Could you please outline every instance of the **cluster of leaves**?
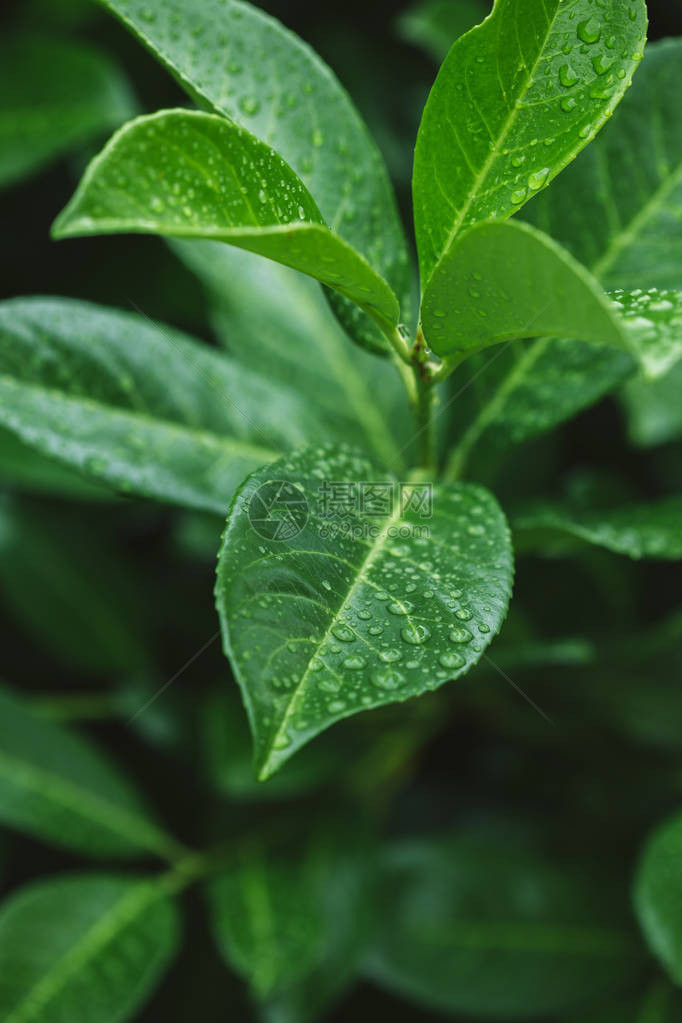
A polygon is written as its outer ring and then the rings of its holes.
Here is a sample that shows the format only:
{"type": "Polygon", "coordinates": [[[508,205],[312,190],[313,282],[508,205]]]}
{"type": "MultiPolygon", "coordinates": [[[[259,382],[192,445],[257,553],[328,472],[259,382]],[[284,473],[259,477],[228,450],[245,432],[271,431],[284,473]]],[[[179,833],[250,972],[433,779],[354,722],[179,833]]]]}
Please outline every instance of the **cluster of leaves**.
{"type": "MultiPolygon", "coordinates": [[[[187,887],[200,885],[220,957],[246,984],[259,1016],[274,1023],[302,1023],[322,1016],[361,977],[360,1012],[374,987],[456,1018],[671,1021],[682,1012],[682,815],[646,835],[679,801],[679,608],[643,614],[638,595],[653,578],[634,561],[682,559],[682,499],[669,482],[680,467],[682,340],[682,40],[646,44],[645,0],[497,0],[490,14],[478,4],[429,0],[399,17],[397,31],[443,61],[418,123],[412,189],[420,294],[394,191],[381,154],[342,85],[310,48],[262,10],[240,0],[100,0],[185,91],[184,105],[133,118],[138,103],[117,65],[86,42],[16,30],[0,63],[1,184],[8,187],[117,128],[52,226],[57,239],[124,233],[133,259],[149,234],[166,237],[174,265],[199,281],[216,347],[145,315],[74,298],[25,295],[0,302],[0,590],[14,621],[77,680],[106,680],[107,686],[67,693],[4,686],[0,694],[0,819],[17,833],[65,850],[79,868],[19,886],[0,907],[0,1006],[7,1021],[110,1023],[134,1018],[180,947],[178,900],[187,887]],[[119,750],[151,749],[181,776],[200,776],[178,839],[162,821],[178,810],[166,791],[156,813],[128,772],[67,722],[102,718],[119,750]],[[621,474],[609,443],[601,466],[564,472],[556,427],[613,393],[635,449],[621,474]],[[195,591],[203,588],[222,528],[215,593],[223,645],[246,709],[231,678],[180,696],[158,650],[183,636],[196,660],[218,636],[195,591]],[[306,504],[305,520],[286,539],[254,530],[254,506],[275,480],[306,504]],[[380,514],[343,505],[320,509],[320,485],[329,482],[408,495],[380,514]],[[408,499],[426,482],[431,486],[431,518],[408,499]],[[515,553],[522,558],[511,616],[498,640],[512,594],[515,553]],[[152,530],[163,536],[160,567],[147,551],[152,530]],[[161,873],[139,867],[150,857],[168,863],[161,873]],[[161,529],[154,502],[172,506],[161,529]],[[121,543],[136,547],[121,566],[121,543]]],[[[62,27],[99,16],[75,2],[64,7],[62,27]]],[[[410,152],[384,118],[382,142],[393,155],[410,152]]],[[[216,1004],[231,982],[219,966],[209,981],[216,1004]]],[[[191,947],[180,961],[195,973],[191,947]]]]}

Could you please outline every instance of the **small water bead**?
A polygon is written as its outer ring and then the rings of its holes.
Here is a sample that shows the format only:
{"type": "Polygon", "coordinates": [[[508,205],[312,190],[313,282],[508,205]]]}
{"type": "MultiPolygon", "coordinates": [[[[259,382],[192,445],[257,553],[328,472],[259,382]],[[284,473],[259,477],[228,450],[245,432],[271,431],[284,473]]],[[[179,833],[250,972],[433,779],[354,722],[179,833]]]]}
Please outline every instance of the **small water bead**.
{"type": "Polygon", "coordinates": [[[598,18],[593,16],[588,19],[579,23],[577,30],[577,34],[581,41],[587,44],[593,44],[599,40],[602,31],[601,24],[598,18]]]}
{"type": "Polygon", "coordinates": [[[404,601],[393,601],[387,605],[387,610],[392,614],[401,616],[408,614],[414,610],[414,605],[405,599],[404,601]]]}
{"type": "Polygon", "coordinates": [[[396,662],[401,659],[402,655],[401,651],[395,648],[388,648],[379,652],[379,657],[383,662],[388,663],[396,662]]]}
{"type": "Polygon", "coordinates": [[[591,62],[594,69],[597,75],[601,76],[608,72],[613,65],[614,62],[603,54],[594,57],[591,62]]]}
{"type": "Polygon", "coordinates": [[[525,155],[520,154],[515,156],[511,159],[512,166],[517,167],[522,166],[525,161],[525,155]]]}
{"type": "Polygon", "coordinates": [[[359,609],[357,612],[358,619],[365,621],[372,619],[372,614],[369,610],[365,609],[359,609]]]}
{"type": "MultiPolygon", "coordinates": [[[[550,171],[550,167],[544,167],[530,175],[528,181],[529,188],[533,190],[537,190],[541,188],[546,184],[550,171]]],[[[483,528],[481,527],[479,532],[484,532],[483,528]]]]}
{"type": "Polygon", "coordinates": [[[454,669],[463,667],[466,663],[465,657],[455,651],[450,651],[442,654],[439,658],[439,662],[443,668],[454,669]]]}
{"type": "Polygon", "coordinates": [[[388,690],[393,690],[398,688],[405,683],[405,677],[396,668],[386,668],[376,671],[372,676],[372,682],[381,689],[388,690]]]}
{"type": "Polygon", "coordinates": [[[258,198],[261,203],[264,204],[267,202],[267,195],[264,189],[260,189],[258,194],[258,198]]]}
{"type": "Polygon", "coordinates": [[[328,591],[332,591],[332,586],[330,582],[327,580],[322,580],[321,584],[324,589],[328,591]]]}
{"type": "Polygon", "coordinates": [[[258,113],[260,109],[260,102],[256,97],[250,96],[240,98],[239,105],[242,112],[248,115],[254,115],[258,113]]]}
{"type": "Polygon", "coordinates": [[[524,202],[528,191],[524,188],[520,188],[513,191],[510,196],[512,204],[518,205],[524,202]]]}
{"type": "Polygon", "coordinates": [[[339,700],[331,701],[328,705],[328,711],[333,714],[341,712],[346,709],[346,705],[345,701],[339,700]]]}
{"type": "Polygon", "coordinates": [[[342,663],[343,667],[350,670],[360,670],[366,667],[367,662],[366,662],[365,658],[359,655],[355,655],[346,658],[342,663]]]}
{"type": "Polygon", "coordinates": [[[462,644],[466,644],[473,638],[471,633],[466,627],[458,627],[451,630],[449,634],[449,638],[453,643],[462,644]]]}
{"type": "Polygon", "coordinates": [[[352,629],[347,625],[343,623],[339,623],[331,627],[331,632],[336,638],[345,643],[354,641],[356,637],[352,629]]]}
{"type": "Polygon", "coordinates": [[[368,627],[368,633],[373,636],[378,636],[382,635],[384,630],[381,625],[376,624],[368,627]]]}
{"type": "Polygon", "coordinates": [[[484,623],[478,626],[478,631],[483,634],[486,634],[490,632],[490,626],[484,623]]]}
{"type": "Polygon", "coordinates": [[[470,620],[474,616],[471,610],[467,608],[461,608],[455,611],[455,615],[458,619],[462,621],[466,621],[470,620]]]}
{"type": "Polygon", "coordinates": [[[411,645],[421,645],[427,641],[430,637],[431,633],[428,627],[421,623],[412,623],[401,630],[401,637],[403,641],[411,645]]]}
{"type": "Polygon", "coordinates": [[[563,98],[560,105],[563,112],[569,112],[574,109],[577,105],[577,101],[573,96],[563,98]]]}
{"type": "Polygon", "coordinates": [[[559,79],[562,86],[568,88],[576,84],[579,80],[579,76],[569,62],[565,64],[562,65],[559,72],[559,79]]]}

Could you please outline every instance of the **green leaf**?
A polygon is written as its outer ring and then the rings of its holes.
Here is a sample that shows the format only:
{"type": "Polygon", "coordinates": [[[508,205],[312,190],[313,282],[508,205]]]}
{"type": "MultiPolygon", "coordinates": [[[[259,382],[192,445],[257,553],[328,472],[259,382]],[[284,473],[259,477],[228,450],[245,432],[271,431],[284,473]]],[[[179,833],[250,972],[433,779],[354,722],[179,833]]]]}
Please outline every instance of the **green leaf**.
{"type": "MultiPolygon", "coordinates": [[[[627,336],[619,323],[615,308],[588,272],[549,237],[525,224],[490,221],[476,225],[460,235],[437,265],[426,286],[422,308],[422,326],[428,345],[440,356],[479,350],[493,344],[525,337],[567,337],[625,348],[627,336]]],[[[625,314],[627,298],[619,296],[625,314]]]]}
{"type": "MultiPolygon", "coordinates": [[[[348,96],[335,77],[310,48],[262,10],[235,0],[202,0],[201,5],[178,0],[101,0],[157,57],[200,105],[246,128],[280,154],[312,194],[325,222],[346,242],[363,255],[390,284],[404,310],[409,305],[409,265],[405,238],[384,162],[348,96]],[[261,70],[267,63],[268,75],[261,70]]],[[[355,339],[377,350],[384,344],[378,330],[354,305],[334,303],[355,339]]]]}
{"type": "Polygon", "coordinates": [[[251,475],[239,490],[231,509],[219,559],[216,595],[225,648],[241,686],[255,742],[255,759],[259,778],[266,779],[301,746],[336,721],[361,711],[419,695],[465,673],[478,659],[503,622],[512,586],[512,555],[506,521],[491,494],[474,485],[436,486],[412,484],[405,487],[347,448],[306,448],[251,475]],[[358,501],[375,501],[363,512],[358,501]]]}
{"type": "Polygon", "coordinates": [[[20,492],[64,496],[76,500],[95,500],[113,502],[117,500],[115,493],[109,489],[88,480],[78,472],[58,464],[48,457],[42,455],[23,443],[7,430],[0,429],[0,480],[4,486],[8,486],[20,492]]]}
{"type": "Polygon", "coordinates": [[[518,847],[503,837],[462,833],[457,838],[443,837],[427,840],[404,840],[387,849],[380,870],[376,938],[365,967],[371,978],[414,1001],[451,1013],[517,1019],[563,1013],[631,983],[640,960],[639,947],[620,908],[626,901],[590,869],[570,863],[553,863],[539,851],[518,847]]]}
{"type": "Polygon", "coordinates": [[[208,889],[214,931],[220,951],[229,965],[247,980],[253,999],[261,1004],[263,1017],[273,1023],[309,1023],[348,984],[363,950],[367,932],[371,851],[366,840],[359,835],[357,817],[352,823],[346,818],[345,833],[341,826],[294,829],[300,834],[294,841],[274,843],[255,838],[242,843],[222,874],[208,889]]]}
{"type": "Polygon", "coordinates": [[[455,40],[483,20],[489,12],[490,5],[480,0],[422,0],[421,2],[401,13],[397,20],[397,29],[402,38],[422,48],[440,63],[446,55],[455,40]]]}
{"type": "Polygon", "coordinates": [[[122,1023],[133,1018],[160,979],[176,950],[179,926],[175,907],[165,894],[162,883],[129,876],[75,873],[32,883],[12,896],[0,909],[0,1010],[5,1023],[50,1023],[63,1019],[74,1023],[122,1023]]]}
{"type": "Polygon", "coordinates": [[[86,522],[77,522],[61,510],[28,501],[7,498],[0,501],[0,594],[13,615],[36,640],[64,665],[76,666],[87,672],[112,675],[122,672],[143,672],[150,659],[141,624],[145,620],[144,607],[138,595],[135,576],[129,565],[122,571],[119,552],[86,522]]]}
{"type": "Polygon", "coordinates": [[[133,99],[123,77],[104,55],[84,44],[55,39],[19,35],[4,41],[0,49],[0,187],[13,183],[64,153],[112,130],[134,113],[133,99]]]}
{"type": "Polygon", "coordinates": [[[628,335],[630,349],[640,358],[644,375],[650,379],[656,379],[668,373],[682,358],[682,291],[650,289],[645,293],[638,289],[631,292],[620,290],[612,292],[610,296],[616,307],[622,324],[628,335]]]}
{"type": "Polygon", "coordinates": [[[452,479],[462,475],[475,458],[478,473],[487,461],[496,461],[508,449],[554,427],[597,401],[632,375],[634,363],[630,355],[612,348],[564,339],[542,338],[533,342],[519,341],[470,357],[450,381],[451,397],[448,402],[457,410],[460,432],[450,454],[447,472],[452,479]]]}
{"type": "MultiPolygon", "coordinates": [[[[137,232],[218,240],[244,248],[309,274],[358,303],[380,326],[390,329],[398,325],[399,305],[390,287],[358,252],[325,226],[314,200],[301,181],[276,152],[240,127],[218,116],[176,109],[136,119],[120,130],[91,164],[73,198],[54,224],[53,235],[59,238],[105,233],[137,232]]],[[[385,350],[388,344],[384,338],[378,348],[385,350]]]]}
{"type": "Polygon", "coordinates": [[[559,537],[559,548],[562,538],[572,537],[636,559],[649,558],[677,560],[682,558],[682,497],[676,496],[649,503],[596,511],[577,511],[557,505],[548,504],[530,508],[513,518],[514,531],[521,534],[520,543],[523,548],[544,549],[559,537]]]}
{"type": "Polygon", "coordinates": [[[4,690],[0,690],[0,820],[17,829],[45,840],[93,856],[131,857],[145,852],[167,857],[177,855],[182,847],[158,828],[135,791],[103,755],[84,739],[34,714],[4,690]]]}
{"type": "Polygon", "coordinates": [[[15,299],[0,305],[0,424],[27,445],[91,477],[125,491],[224,514],[235,487],[245,473],[314,434],[317,422],[297,395],[175,331],[138,316],[64,299],[15,299]]]}
{"type": "Polygon", "coordinates": [[[680,862],[682,858],[682,815],[678,814],[655,831],[646,844],[636,876],[634,891],[634,905],[640,925],[651,949],[665,967],[673,981],[678,985],[682,984],[682,876],[680,872],[680,862]]]}
{"type": "Polygon", "coordinates": [[[682,39],[651,43],[634,81],[617,112],[595,142],[561,177],[526,208],[525,216],[571,251],[609,290],[651,288],[682,290],[682,236],[678,227],[682,200],[682,109],[678,100],[682,86],[682,39]]]}
{"type": "Polygon", "coordinates": [[[213,306],[213,324],[219,338],[235,359],[259,372],[266,364],[269,378],[297,391],[319,421],[317,435],[323,440],[341,440],[367,449],[394,471],[401,470],[413,430],[403,384],[392,363],[377,360],[361,348],[350,344],[335,320],[317,282],[304,275],[250,253],[213,241],[173,241],[172,250],[204,282],[213,306]]]}
{"type": "Polygon", "coordinates": [[[436,264],[462,230],[476,221],[510,216],[557,175],[597,133],[624,95],[644,49],[647,18],[644,0],[604,0],[597,11],[591,0],[577,0],[569,5],[560,0],[498,0],[489,19],[456,42],[445,59],[426,104],[416,144],[413,187],[416,230],[423,287],[427,282],[436,264]]]}

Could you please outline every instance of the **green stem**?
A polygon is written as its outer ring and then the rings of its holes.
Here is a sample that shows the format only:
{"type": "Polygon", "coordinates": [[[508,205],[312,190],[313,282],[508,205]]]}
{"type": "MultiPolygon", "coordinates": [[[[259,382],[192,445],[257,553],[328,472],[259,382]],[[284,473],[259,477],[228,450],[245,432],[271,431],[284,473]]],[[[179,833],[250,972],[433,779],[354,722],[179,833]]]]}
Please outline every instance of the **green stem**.
{"type": "Polygon", "coordinates": [[[435,398],[433,381],[429,378],[424,364],[418,364],[413,367],[416,386],[416,397],[414,403],[414,408],[418,430],[417,437],[419,448],[419,467],[434,473],[437,469],[437,448],[434,415],[434,404],[435,398]]]}

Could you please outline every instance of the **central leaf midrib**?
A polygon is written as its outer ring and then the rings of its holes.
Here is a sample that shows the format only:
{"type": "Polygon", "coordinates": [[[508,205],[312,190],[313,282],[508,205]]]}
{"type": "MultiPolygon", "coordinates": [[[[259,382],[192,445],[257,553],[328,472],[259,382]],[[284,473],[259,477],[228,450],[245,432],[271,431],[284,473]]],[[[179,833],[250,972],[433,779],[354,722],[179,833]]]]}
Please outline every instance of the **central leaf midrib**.
{"type": "Polygon", "coordinates": [[[450,231],[440,259],[436,261],[438,263],[449,249],[461,227],[478,194],[479,189],[497,158],[504,143],[515,122],[521,102],[528,92],[543,54],[545,46],[551,34],[560,11],[560,6],[558,2],[555,11],[548,23],[547,29],[534,64],[528,70],[523,86],[519,91],[505,121],[503,128],[472,185],[467,199],[460,212],[456,218],[450,231]]]}
{"type": "Polygon", "coordinates": [[[103,947],[136,918],[147,906],[161,897],[162,891],[145,882],[140,882],[137,887],[126,891],[65,953],[23,995],[22,1000],[11,1012],[5,1023],[28,1023],[36,1018],[36,1007],[39,1012],[60,993],[73,975],[83,966],[98,955],[103,947]]]}
{"type": "Polygon", "coordinates": [[[343,596],[331,617],[329,626],[317,644],[314,652],[309,659],[303,674],[293,690],[277,730],[270,739],[268,754],[268,760],[276,748],[277,741],[286,735],[286,728],[293,713],[298,698],[303,691],[311,670],[312,663],[320,650],[333,634],[332,629],[337,623],[342,609],[352,598],[356,590],[383,549],[385,545],[387,530],[402,518],[402,510],[399,503],[397,508],[385,519],[385,523],[375,543],[368,548],[368,552],[362,562],[357,568],[357,572],[352,584],[343,596]]]}

